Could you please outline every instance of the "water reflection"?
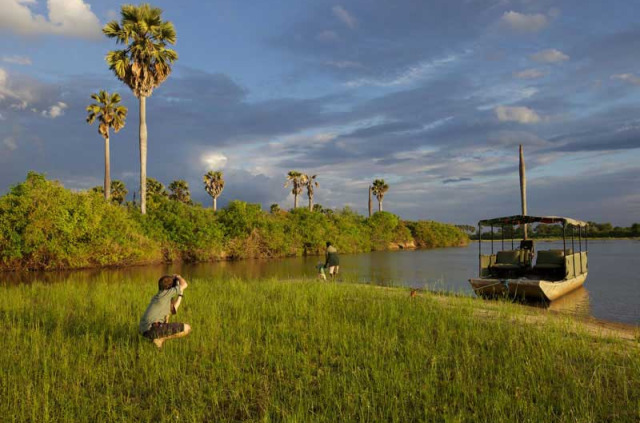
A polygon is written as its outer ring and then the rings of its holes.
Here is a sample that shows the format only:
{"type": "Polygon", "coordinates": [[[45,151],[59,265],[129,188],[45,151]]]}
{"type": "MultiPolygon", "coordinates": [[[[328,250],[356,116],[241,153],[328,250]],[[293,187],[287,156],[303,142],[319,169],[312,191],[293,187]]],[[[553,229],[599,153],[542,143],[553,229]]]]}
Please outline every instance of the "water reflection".
{"type": "Polygon", "coordinates": [[[547,309],[554,312],[574,315],[582,317],[586,317],[591,315],[590,298],[588,290],[583,285],[581,287],[559,298],[552,302],[545,301],[531,302],[525,302],[526,305],[547,309]]]}

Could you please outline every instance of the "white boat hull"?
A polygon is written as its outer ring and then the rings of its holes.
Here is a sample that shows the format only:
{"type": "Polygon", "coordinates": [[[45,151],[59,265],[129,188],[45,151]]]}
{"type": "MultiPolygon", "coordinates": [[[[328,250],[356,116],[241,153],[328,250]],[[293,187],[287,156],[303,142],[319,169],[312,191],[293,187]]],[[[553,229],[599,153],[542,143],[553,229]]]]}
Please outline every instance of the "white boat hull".
{"type": "Polygon", "coordinates": [[[529,279],[525,278],[513,279],[479,278],[473,278],[469,280],[476,294],[482,296],[492,296],[509,295],[515,297],[519,296],[529,299],[534,299],[552,301],[582,286],[584,283],[588,274],[586,272],[573,278],[559,281],[548,281],[541,279],[529,279]]]}

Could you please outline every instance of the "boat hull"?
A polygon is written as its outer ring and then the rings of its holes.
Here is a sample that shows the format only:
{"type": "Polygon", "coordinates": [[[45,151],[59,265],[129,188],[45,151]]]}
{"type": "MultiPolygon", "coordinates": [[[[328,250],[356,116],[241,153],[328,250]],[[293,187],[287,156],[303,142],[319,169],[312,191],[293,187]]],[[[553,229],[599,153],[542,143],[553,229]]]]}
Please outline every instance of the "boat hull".
{"type": "Polygon", "coordinates": [[[521,278],[517,279],[476,278],[469,279],[469,281],[476,294],[480,296],[496,296],[507,295],[515,297],[523,297],[528,299],[552,301],[582,286],[586,279],[588,273],[583,273],[573,278],[559,281],[551,281],[521,278]]]}

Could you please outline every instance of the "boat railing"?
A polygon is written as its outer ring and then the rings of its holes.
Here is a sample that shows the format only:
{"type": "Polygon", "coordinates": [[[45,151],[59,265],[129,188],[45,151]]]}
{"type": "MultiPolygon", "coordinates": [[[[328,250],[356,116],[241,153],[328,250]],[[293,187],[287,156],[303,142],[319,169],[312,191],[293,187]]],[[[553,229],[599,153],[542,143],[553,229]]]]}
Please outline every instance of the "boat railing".
{"type": "MultiPolygon", "coordinates": [[[[505,232],[510,232],[511,244],[511,250],[516,250],[520,252],[520,265],[518,269],[509,269],[509,274],[523,273],[536,268],[533,264],[533,258],[535,251],[534,242],[530,239],[519,239],[519,247],[515,248],[514,225],[531,223],[562,224],[562,240],[563,244],[562,253],[564,260],[560,258],[554,269],[561,271],[563,266],[567,277],[571,275],[576,276],[587,272],[588,228],[587,223],[568,218],[553,216],[545,216],[539,217],[523,215],[517,215],[485,220],[478,222],[478,231],[479,277],[486,277],[496,273],[500,276],[506,266],[500,266],[498,254],[494,249],[495,238],[494,233],[494,226],[500,227],[500,241],[501,251],[511,251],[505,249],[505,232]],[[482,254],[482,226],[490,226],[490,242],[491,254],[482,254]],[[570,248],[567,244],[567,227],[570,227],[570,248]],[[578,252],[575,247],[576,227],[578,231],[578,252]],[[584,232],[585,250],[582,249],[583,230],[584,232]]],[[[543,267],[538,267],[538,271],[542,271],[543,267]]]]}

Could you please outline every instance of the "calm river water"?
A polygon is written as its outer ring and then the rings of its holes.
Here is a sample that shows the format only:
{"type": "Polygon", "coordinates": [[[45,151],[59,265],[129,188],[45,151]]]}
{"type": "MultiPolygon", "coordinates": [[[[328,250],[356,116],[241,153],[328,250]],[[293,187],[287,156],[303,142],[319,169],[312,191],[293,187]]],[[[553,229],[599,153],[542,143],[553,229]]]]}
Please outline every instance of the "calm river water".
{"type": "MultiPolygon", "coordinates": [[[[338,280],[386,285],[395,285],[457,292],[474,296],[467,279],[477,275],[478,244],[473,242],[468,247],[410,251],[378,252],[350,255],[341,255],[341,274],[338,280]]],[[[590,240],[589,245],[589,274],[584,287],[552,303],[550,308],[563,312],[636,325],[640,324],[640,274],[635,262],[639,260],[640,240],[624,240],[604,241],[590,240]]],[[[37,280],[52,282],[72,279],[79,280],[105,280],[115,283],[125,278],[144,283],[154,283],[162,273],[180,273],[187,279],[197,277],[238,277],[250,279],[269,278],[294,279],[315,277],[315,265],[321,260],[320,256],[271,260],[253,260],[196,264],[182,264],[134,267],[123,269],[89,270],[68,272],[30,273],[7,273],[2,276],[8,283],[28,283],[37,280]]],[[[562,242],[539,242],[536,249],[562,248],[562,242]]],[[[483,243],[483,252],[490,252],[490,243],[483,243]]],[[[494,248],[499,249],[499,241],[494,248]]]]}

